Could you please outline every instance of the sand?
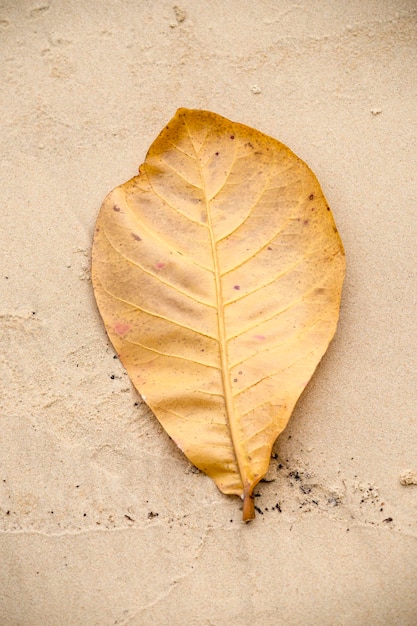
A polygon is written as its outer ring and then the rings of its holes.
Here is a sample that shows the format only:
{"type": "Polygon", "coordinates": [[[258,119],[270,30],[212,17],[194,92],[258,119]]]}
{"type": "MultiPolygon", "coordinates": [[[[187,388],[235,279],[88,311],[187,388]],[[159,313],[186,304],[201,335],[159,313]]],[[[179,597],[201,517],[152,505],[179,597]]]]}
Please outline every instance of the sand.
{"type": "Polygon", "coordinates": [[[417,618],[417,479],[417,460],[415,292],[416,242],[417,14],[414,0],[242,1],[192,0],[149,2],[105,0],[4,0],[0,5],[2,154],[1,171],[0,373],[2,386],[0,441],[0,620],[1,626],[144,625],[196,626],[415,625],[417,618]],[[289,425],[276,444],[270,479],[259,486],[256,521],[242,524],[239,499],[223,496],[208,477],[195,471],[145,408],[110,346],[95,304],[90,278],[90,253],[95,219],[102,200],[112,188],[133,176],[158,132],[180,106],[207,109],[256,128],[284,142],[310,165],[322,184],[346,248],[348,268],[337,336],[296,408],[289,425]]]}

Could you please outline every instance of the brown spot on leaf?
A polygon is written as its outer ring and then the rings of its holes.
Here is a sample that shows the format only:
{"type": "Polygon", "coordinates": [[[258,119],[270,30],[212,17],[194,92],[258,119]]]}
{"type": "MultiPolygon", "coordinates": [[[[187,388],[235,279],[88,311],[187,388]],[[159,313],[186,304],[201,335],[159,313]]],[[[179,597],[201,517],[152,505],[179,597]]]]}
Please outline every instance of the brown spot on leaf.
{"type": "Polygon", "coordinates": [[[309,195],[309,199],[310,201],[314,199],[314,194],[313,193],[309,195]]]}
{"type": "Polygon", "coordinates": [[[113,206],[113,211],[118,212],[122,211],[121,210],[120,207],[119,207],[116,205],[113,206]]]}
{"type": "Polygon", "coordinates": [[[142,241],[141,237],[138,235],[132,232],[131,235],[135,241],[142,241]]]}

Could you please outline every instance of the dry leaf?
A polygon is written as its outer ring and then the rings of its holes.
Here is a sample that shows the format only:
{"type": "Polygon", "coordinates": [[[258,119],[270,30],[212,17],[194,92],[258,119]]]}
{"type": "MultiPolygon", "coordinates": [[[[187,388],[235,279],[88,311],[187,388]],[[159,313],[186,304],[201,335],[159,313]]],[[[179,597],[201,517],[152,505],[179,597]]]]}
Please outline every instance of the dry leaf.
{"type": "Polygon", "coordinates": [[[254,518],[253,488],[267,472],[273,443],[285,427],[296,402],[326,350],[336,330],[345,264],[343,247],[319,183],[307,165],[281,143],[253,129],[206,111],[180,109],[153,143],[137,176],[109,193],[101,208],[94,237],[92,276],[97,303],[110,338],[135,387],[177,445],[196,466],[212,478],[222,492],[243,497],[243,520],[254,518]]]}

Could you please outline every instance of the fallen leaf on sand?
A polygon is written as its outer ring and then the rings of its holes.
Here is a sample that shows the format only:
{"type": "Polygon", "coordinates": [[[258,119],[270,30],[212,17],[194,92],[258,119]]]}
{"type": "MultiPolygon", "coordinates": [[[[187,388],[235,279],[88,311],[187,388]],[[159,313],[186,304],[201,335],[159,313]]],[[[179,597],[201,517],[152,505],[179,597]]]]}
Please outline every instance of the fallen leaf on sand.
{"type": "Polygon", "coordinates": [[[92,276],[96,300],[110,338],[135,387],[177,445],[196,466],[211,477],[222,492],[243,497],[243,520],[254,518],[253,490],[268,470],[273,443],[285,427],[296,402],[326,350],[336,330],[345,265],[343,247],[332,216],[317,179],[305,163],[281,143],[253,129],[206,111],[180,109],[151,146],[138,175],[110,192],[101,208],[94,235],[92,276]]]}

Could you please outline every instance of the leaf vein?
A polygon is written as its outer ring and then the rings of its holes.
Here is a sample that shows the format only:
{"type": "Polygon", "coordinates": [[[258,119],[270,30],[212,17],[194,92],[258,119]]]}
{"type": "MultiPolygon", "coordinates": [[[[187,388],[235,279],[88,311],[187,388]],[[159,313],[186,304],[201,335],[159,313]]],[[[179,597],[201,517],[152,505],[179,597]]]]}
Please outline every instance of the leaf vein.
{"type": "Polygon", "coordinates": [[[171,141],[168,142],[178,151],[188,157],[195,161],[196,161],[195,157],[191,154],[188,153],[180,148],[178,145],[171,141]]]}
{"type": "MultiPolygon", "coordinates": [[[[229,168],[226,174],[223,182],[219,189],[218,189],[214,195],[209,198],[208,197],[208,202],[212,202],[221,191],[223,190],[227,183],[228,178],[229,178],[235,164],[237,148],[237,144],[235,143],[234,151],[235,149],[234,155],[229,168]]],[[[213,236],[214,238],[214,234],[213,232],[213,236]]]]}
{"type": "Polygon", "coordinates": [[[196,388],[195,393],[200,393],[204,395],[214,396],[216,397],[220,397],[223,399],[224,399],[224,395],[223,393],[211,392],[205,390],[197,389],[196,388]]]}
{"type": "MultiPolygon", "coordinates": [[[[251,480],[248,474],[245,462],[246,455],[239,437],[239,431],[237,425],[228,362],[226,331],[225,318],[223,308],[223,304],[224,300],[222,292],[221,276],[219,262],[219,258],[211,220],[210,201],[208,197],[202,170],[200,168],[200,174],[207,210],[207,217],[210,236],[210,242],[212,251],[217,305],[218,310],[217,315],[219,354],[220,358],[221,368],[223,392],[222,396],[224,401],[228,426],[233,450],[241,481],[244,488],[246,498],[251,480]]],[[[191,134],[186,121],[185,124],[191,140],[191,134]]]]}
{"type": "Polygon", "coordinates": [[[270,403],[269,401],[265,401],[248,410],[241,414],[240,413],[240,418],[242,418],[254,411],[259,409],[267,404],[271,404],[270,403]]]}
{"type": "Polygon", "coordinates": [[[138,342],[132,341],[125,337],[124,336],[124,341],[133,345],[135,345],[154,353],[155,353],[163,357],[180,359],[191,363],[219,370],[219,366],[206,363],[192,359],[188,357],[167,353],[158,350],[142,344],[138,342]]]}
{"type": "Polygon", "coordinates": [[[315,255],[328,249],[327,247],[323,247],[314,250],[304,255],[294,263],[283,270],[277,274],[269,281],[259,286],[252,290],[237,297],[232,300],[227,301],[224,306],[226,307],[254,294],[258,291],[265,288],[281,278],[281,277],[295,269],[300,264],[311,256],[315,255]]]}
{"type": "Polygon", "coordinates": [[[285,368],[281,368],[271,373],[267,374],[260,379],[256,380],[247,387],[238,391],[234,396],[235,398],[248,391],[265,380],[271,378],[277,374],[281,374],[286,371],[290,369],[299,362],[307,359],[310,355],[314,354],[315,350],[314,349],[309,352],[301,357],[295,360],[285,368]]]}
{"type": "Polygon", "coordinates": [[[105,236],[110,245],[115,251],[118,254],[124,258],[127,262],[143,271],[145,273],[153,278],[158,282],[170,288],[197,303],[210,308],[217,308],[212,304],[199,299],[193,295],[186,292],[169,282],[164,280],[161,276],[150,271],[146,269],[140,264],[134,261],[121,252],[113,243],[109,238],[105,230],[103,230],[105,236]]]}
{"type": "Polygon", "coordinates": [[[253,325],[239,332],[232,336],[227,339],[228,342],[244,334],[253,330],[259,326],[270,321],[284,313],[290,309],[297,304],[305,300],[308,295],[313,291],[320,282],[316,282],[309,290],[300,297],[294,300],[284,308],[276,312],[270,317],[257,322],[253,325]]]}
{"type": "MultiPolygon", "coordinates": [[[[188,416],[183,416],[175,411],[160,404],[154,404],[153,407],[156,408],[160,408],[160,409],[169,413],[175,417],[183,421],[196,423],[200,424],[206,420],[193,419],[188,416]]],[[[213,422],[209,421],[210,426],[220,426],[224,427],[225,425],[224,423],[218,422],[213,422]]]]}
{"type": "MultiPolygon", "coordinates": [[[[260,199],[266,190],[266,186],[270,180],[275,162],[275,154],[274,159],[271,165],[269,173],[266,181],[264,186],[254,202],[250,207],[246,215],[242,221],[231,231],[225,235],[220,238],[217,242],[218,243],[229,237],[238,231],[246,222],[250,217],[254,208],[258,204],[260,199]]],[[[242,183],[238,183],[239,185],[242,183]]]]}
{"type": "Polygon", "coordinates": [[[103,283],[96,278],[96,282],[99,282],[103,290],[109,295],[113,298],[128,305],[133,307],[133,308],[158,319],[162,319],[177,326],[191,331],[199,335],[218,341],[218,338],[207,333],[198,330],[190,326],[157,313],[150,311],[139,306],[138,304],[117,296],[104,287],[103,283]]]}
{"type": "Polygon", "coordinates": [[[250,296],[267,287],[275,282],[280,278],[287,273],[292,270],[305,260],[306,256],[304,256],[291,266],[282,271],[278,274],[271,280],[257,287],[249,292],[243,294],[237,297],[232,300],[230,300],[225,303],[225,307],[236,303],[250,296]]]}
{"type": "MultiPolygon", "coordinates": [[[[293,336],[283,341],[274,344],[270,346],[266,345],[263,349],[256,351],[252,353],[248,356],[237,362],[232,365],[231,368],[239,366],[260,354],[262,354],[266,352],[270,352],[278,348],[281,348],[286,345],[294,341],[294,337],[293,336]]],[[[317,325],[323,320],[319,319],[315,323],[308,326],[304,328],[301,332],[296,335],[298,340],[313,329],[317,325]]]]}
{"type": "MultiPolygon", "coordinates": [[[[251,252],[249,256],[235,266],[229,269],[222,274],[222,277],[234,271],[255,257],[267,247],[275,239],[283,232],[288,224],[293,218],[293,212],[284,223],[281,228],[274,233],[265,243],[254,252],[251,252]]],[[[296,208],[298,208],[301,202],[300,200],[296,208]]]]}
{"type": "Polygon", "coordinates": [[[163,202],[168,206],[175,212],[182,216],[186,219],[204,228],[208,228],[206,224],[195,219],[186,214],[178,209],[179,208],[174,206],[156,190],[149,177],[150,176],[146,176],[148,177],[149,184],[152,189],[153,193],[163,202]]]}
{"type": "MultiPolygon", "coordinates": [[[[126,199],[126,205],[135,222],[139,225],[140,228],[146,230],[149,235],[168,249],[178,255],[178,250],[172,246],[165,240],[158,236],[156,232],[152,230],[143,222],[139,219],[137,215],[129,205],[126,199]]],[[[181,255],[185,258],[189,260],[189,262],[198,267],[213,273],[212,269],[196,262],[190,255],[186,253],[181,251],[181,255]]],[[[146,173],[149,184],[152,186],[147,175],[146,173]]]]}
{"type": "Polygon", "coordinates": [[[200,186],[194,184],[184,177],[177,169],[161,158],[159,158],[160,162],[162,163],[168,168],[172,171],[188,185],[189,185],[197,189],[201,190],[200,186]]]}

